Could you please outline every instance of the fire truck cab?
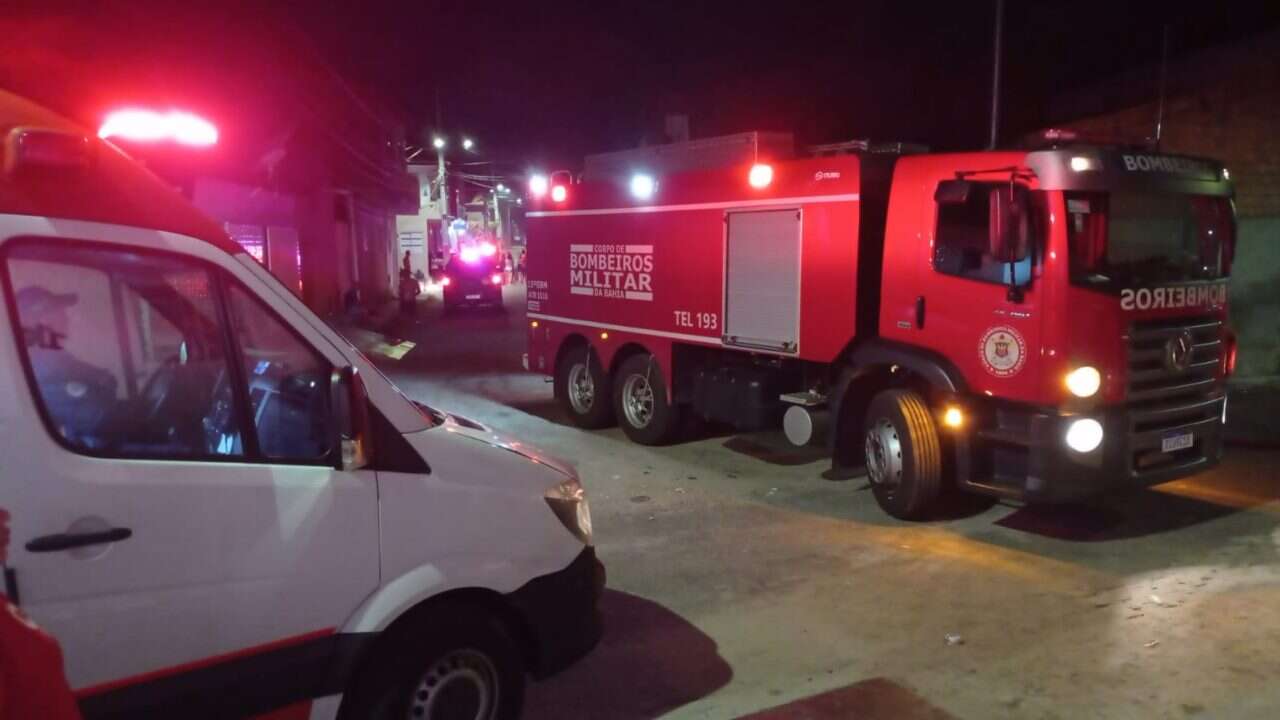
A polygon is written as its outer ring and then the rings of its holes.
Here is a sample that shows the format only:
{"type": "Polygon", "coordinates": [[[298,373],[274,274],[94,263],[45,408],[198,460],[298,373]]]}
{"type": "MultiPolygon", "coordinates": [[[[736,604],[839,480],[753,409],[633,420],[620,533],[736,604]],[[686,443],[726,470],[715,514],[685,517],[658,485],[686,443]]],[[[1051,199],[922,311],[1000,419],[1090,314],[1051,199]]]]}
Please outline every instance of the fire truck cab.
{"type": "Polygon", "coordinates": [[[652,176],[652,192],[639,198],[621,177],[566,186],[560,201],[545,199],[529,213],[529,359],[531,369],[555,376],[555,392],[574,421],[589,428],[618,422],[634,441],[660,444],[678,437],[682,416],[698,416],[746,430],[781,425],[794,443],[826,442],[838,468],[865,468],[879,504],[898,518],[928,517],[949,487],[1025,501],[1062,501],[1125,486],[1157,484],[1207,469],[1221,458],[1226,378],[1234,366],[1235,340],[1226,324],[1227,282],[1234,241],[1233,191],[1226,169],[1211,161],[1126,148],[1060,142],[1035,150],[900,155],[863,152],[826,157],[772,160],[652,176]]]}

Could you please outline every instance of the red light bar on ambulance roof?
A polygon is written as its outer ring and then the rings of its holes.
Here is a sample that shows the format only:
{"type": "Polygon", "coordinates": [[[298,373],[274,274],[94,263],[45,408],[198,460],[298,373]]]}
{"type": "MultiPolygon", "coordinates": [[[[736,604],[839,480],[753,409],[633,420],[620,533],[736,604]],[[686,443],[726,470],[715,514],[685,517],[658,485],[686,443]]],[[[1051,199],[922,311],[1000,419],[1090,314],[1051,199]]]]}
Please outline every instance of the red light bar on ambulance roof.
{"type": "Polygon", "coordinates": [[[196,147],[207,147],[217,143],[218,132],[215,126],[204,119],[190,113],[173,110],[163,113],[145,109],[121,109],[109,114],[99,129],[98,136],[105,139],[114,137],[137,142],[162,142],[169,141],[196,147]]]}

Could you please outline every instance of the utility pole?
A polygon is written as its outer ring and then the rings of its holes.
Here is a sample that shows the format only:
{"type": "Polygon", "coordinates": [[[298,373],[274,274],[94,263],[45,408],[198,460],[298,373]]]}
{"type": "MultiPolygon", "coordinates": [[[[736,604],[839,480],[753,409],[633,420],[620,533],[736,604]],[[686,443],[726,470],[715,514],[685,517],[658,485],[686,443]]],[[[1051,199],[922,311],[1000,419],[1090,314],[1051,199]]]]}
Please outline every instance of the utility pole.
{"type": "MultiPolygon", "coordinates": [[[[437,135],[431,140],[437,152],[437,196],[439,211],[442,218],[447,215],[447,196],[448,198],[446,171],[444,155],[444,141],[443,136],[437,135]]],[[[438,133],[442,127],[442,108],[438,86],[435,90],[436,122],[436,132],[438,133]]]]}
{"type": "Polygon", "coordinates": [[[991,123],[988,149],[995,149],[998,142],[999,128],[1000,94],[1002,63],[1002,40],[1003,30],[1004,0],[996,0],[996,9],[994,47],[994,62],[992,88],[991,123]]]}
{"type": "Polygon", "coordinates": [[[1164,121],[1167,77],[1168,57],[1170,41],[1170,24],[1164,24],[1162,38],[1162,49],[1158,93],[1158,101],[1154,140],[1154,148],[1159,151],[1164,121]]]}

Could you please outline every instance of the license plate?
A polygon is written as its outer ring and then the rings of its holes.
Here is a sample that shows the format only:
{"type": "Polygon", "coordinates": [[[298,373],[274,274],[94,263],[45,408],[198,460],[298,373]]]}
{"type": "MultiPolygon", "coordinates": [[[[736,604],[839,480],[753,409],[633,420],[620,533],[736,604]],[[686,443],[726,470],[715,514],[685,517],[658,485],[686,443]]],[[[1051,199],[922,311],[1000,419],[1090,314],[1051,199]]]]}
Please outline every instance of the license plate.
{"type": "Polygon", "coordinates": [[[470,300],[477,300],[483,296],[479,294],[469,294],[465,296],[465,299],[470,300]]]}
{"type": "Polygon", "coordinates": [[[1162,439],[1162,452],[1167,453],[1190,448],[1194,445],[1194,434],[1189,432],[1166,435],[1162,439]]]}

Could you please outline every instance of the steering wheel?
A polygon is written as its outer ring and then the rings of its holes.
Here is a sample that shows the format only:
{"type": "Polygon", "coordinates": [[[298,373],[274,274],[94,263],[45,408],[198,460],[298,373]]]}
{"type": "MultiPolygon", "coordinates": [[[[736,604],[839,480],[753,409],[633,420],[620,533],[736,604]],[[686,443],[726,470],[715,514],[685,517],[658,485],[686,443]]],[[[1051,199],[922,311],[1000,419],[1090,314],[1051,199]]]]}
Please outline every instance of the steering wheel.
{"type": "Polygon", "coordinates": [[[180,363],[179,357],[175,355],[168,358],[163,363],[147,380],[140,392],[139,399],[141,406],[141,423],[145,426],[150,426],[159,417],[167,399],[177,382],[180,363]]]}

